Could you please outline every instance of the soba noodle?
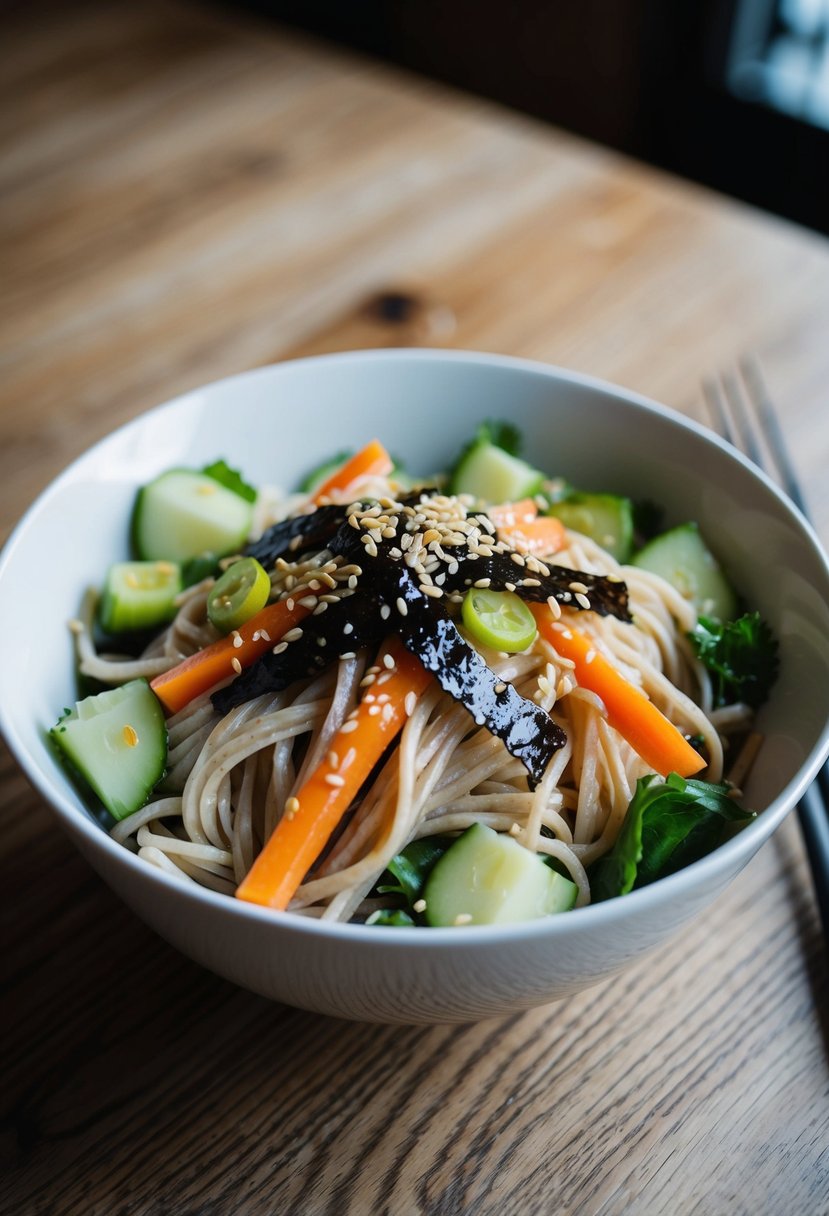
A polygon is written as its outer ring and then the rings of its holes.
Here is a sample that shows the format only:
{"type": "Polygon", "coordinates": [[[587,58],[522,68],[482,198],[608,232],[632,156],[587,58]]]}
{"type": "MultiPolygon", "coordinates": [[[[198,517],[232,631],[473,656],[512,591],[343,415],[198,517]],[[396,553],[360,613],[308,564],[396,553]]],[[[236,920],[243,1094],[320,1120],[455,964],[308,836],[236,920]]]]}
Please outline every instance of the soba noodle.
{"type": "MultiPolygon", "coordinates": [[[[370,895],[393,856],[416,838],[460,832],[477,822],[510,834],[530,849],[557,858],[577,885],[579,906],[591,900],[586,868],[614,844],[636,784],[649,768],[608,722],[601,700],[575,683],[572,665],[539,636],[529,651],[516,654],[482,652],[496,675],[545,709],[567,734],[567,744],[556,752],[537,788],[531,789],[524,766],[508,754],[501,740],[475,724],[467,711],[433,684],[416,702],[398,740],[369,787],[288,907],[296,914],[346,922],[380,906],[370,895]]],[[[111,836],[178,879],[232,895],[284,813],[286,803],[320,759],[358,701],[374,656],[362,651],[279,693],[261,696],[220,717],[205,693],[169,720],[168,770],[152,802],[113,827],[111,836]]],[[[594,542],[571,532],[569,547],[555,556],[556,565],[619,577],[627,583],[634,625],[590,612],[580,614],[579,628],[686,735],[699,737],[709,758],[707,779],[720,781],[723,770],[721,731],[744,729],[748,710],[738,705],[713,712],[710,680],[684,638],[695,622],[694,608],[661,578],[638,568],[621,566],[594,542]]],[[[87,597],[80,620],[73,623],[82,674],[110,684],[159,675],[218,637],[205,615],[209,580],[183,593],[175,620],[139,660],[97,653],[92,642],[94,595],[87,597]]],[[[325,551],[293,566],[281,562],[272,576],[275,595],[318,570],[332,555],[325,551]]]]}

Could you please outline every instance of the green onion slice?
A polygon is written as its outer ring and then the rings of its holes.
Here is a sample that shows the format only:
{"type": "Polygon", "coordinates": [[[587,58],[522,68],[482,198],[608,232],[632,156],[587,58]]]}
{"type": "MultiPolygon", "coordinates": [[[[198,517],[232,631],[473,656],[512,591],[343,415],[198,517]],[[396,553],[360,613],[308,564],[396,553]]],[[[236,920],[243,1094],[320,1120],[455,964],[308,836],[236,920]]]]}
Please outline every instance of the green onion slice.
{"type": "Polygon", "coordinates": [[[221,632],[226,634],[239,627],[263,608],[268,601],[271,588],[270,578],[261,564],[255,558],[247,557],[234,562],[218,579],[208,595],[207,610],[210,621],[221,632]]]}
{"type": "Polygon", "coordinates": [[[514,593],[472,588],[465,596],[462,608],[463,622],[472,638],[488,647],[510,653],[524,651],[536,638],[536,622],[530,610],[521,598],[514,593]]]}

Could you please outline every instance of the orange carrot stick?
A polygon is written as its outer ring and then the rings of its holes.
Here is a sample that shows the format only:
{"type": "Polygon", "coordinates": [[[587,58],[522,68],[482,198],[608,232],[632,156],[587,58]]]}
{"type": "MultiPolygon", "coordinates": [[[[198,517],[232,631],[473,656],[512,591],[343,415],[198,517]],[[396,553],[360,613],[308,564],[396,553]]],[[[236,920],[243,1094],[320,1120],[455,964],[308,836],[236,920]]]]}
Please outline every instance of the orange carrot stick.
{"type": "Polygon", "coordinates": [[[151,686],[169,714],[176,713],[194,699],[225,678],[237,674],[274,646],[284,634],[308,615],[311,609],[293,601],[290,609],[287,600],[268,604],[232,633],[190,656],[168,671],[151,680],[151,686]],[[241,644],[235,644],[235,633],[241,637],[241,644]]]}
{"type": "Polygon", "coordinates": [[[567,543],[566,529],[558,518],[550,516],[540,517],[517,522],[513,525],[501,527],[496,524],[499,538],[518,551],[529,553],[541,558],[555,553],[562,549],[567,543]]]}
{"type": "Polygon", "coordinates": [[[318,487],[313,496],[313,501],[318,503],[334,494],[347,496],[357,480],[369,476],[389,476],[393,467],[393,461],[385,449],[375,438],[369,442],[366,446],[349,459],[318,487]]]}
{"type": "Polygon", "coordinates": [[[328,756],[309,776],[293,799],[289,799],[285,814],[236,892],[239,899],[281,910],[285,909],[385,749],[401,730],[408,715],[407,702],[410,694],[419,695],[427,685],[431,677],[422,664],[395,639],[386,650],[395,662],[395,668],[383,672],[368,690],[354,713],[334,737],[330,746],[338,763],[332,767],[328,756]],[[384,694],[388,697],[381,705],[377,698],[384,694]]]}
{"type": "Polygon", "coordinates": [[[486,512],[487,516],[498,529],[508,529],[531,522],[538,517],[538,506],[534,499],[526,498],[518,501],[488,506],[486,512]]]}
{"type": "Polygon", "coordinates": [[[673,771],[686,778],[703,769],[705,762],[678,730],[640,689],[633,685],[597,651],[592,640],[569,625],[554,621],[546,605],[531,606],[541,634],[561,656],[574,662],[577,682],[600,697],[606,707],[608,723],[621,734],[642,759],[658,773],[664,776],[673,771]]]}

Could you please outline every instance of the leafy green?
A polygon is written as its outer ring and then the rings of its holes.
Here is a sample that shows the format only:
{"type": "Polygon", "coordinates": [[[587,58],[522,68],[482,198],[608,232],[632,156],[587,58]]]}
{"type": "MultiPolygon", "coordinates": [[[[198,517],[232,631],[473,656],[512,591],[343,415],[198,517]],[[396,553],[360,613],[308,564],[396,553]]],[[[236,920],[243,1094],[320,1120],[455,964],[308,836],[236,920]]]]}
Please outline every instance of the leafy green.
{"type": "Polygon", "coordinates": [[[239,471],[230,467],[224,459],[220,459],[209,465],[205,466],[202,470],[204,474],[245,500],[251,503],[255,502],[257,495],[256,489],[245,481],[239,471]]]}
{"type": "Polygon", "coordinates": [[[392,858],[377,888],[378,894],[393,894],[402,896],[410,909],[421,896],[422,891],[431,870],[452,842],[452,838],[443,836],[421,838],[410,843],[398,854],[392,858]],[[392,881],[384,881],[387,874],[392,881]]]}
{"type": "Polygon", "coordinates": [[[411,916],[406,912],[400,909],[383,910],[373,914],[367,919],[366,924],[371,926],[392,927],[415,927],[415,923],[411,916]]]}
{"type": "Polygon", "coordinates": [[[732,824],[747,822],[754,814],[738,806],[728,793],[728,786],[683,778],[672,772],[663,783],[654,773],[641,778],[628,808],[622,828],[612,849],[591,867],[589,875],[593,900],[597,902],[627,893],[683,868],[710,852],[725,840],[732,824]]]}
{"type": "Polygon", "coordinates": [[[206,553],[187,559],[181,564],[182,585],[185,589],[217,573],[218,567],[218,559],[215,554],[206,553]]]}
{"type": "Polygon", "coordinates": [[[715,705],[720,706],[739,701],[756,708],[766,699],[778,672],[778,644],[769,627],[756,611],[724,624],[710,618],[700,616],[695,630],[688,635],[695,653],[712,674],[713,690],[715,705]]]}
{"type": "Polygon", "coordinates": [[[656,537],[663,530],[664,510],[660,505],[649,499],[633,500],[633,527],[637,548],[641,548],[645,544],[656,537]]]}

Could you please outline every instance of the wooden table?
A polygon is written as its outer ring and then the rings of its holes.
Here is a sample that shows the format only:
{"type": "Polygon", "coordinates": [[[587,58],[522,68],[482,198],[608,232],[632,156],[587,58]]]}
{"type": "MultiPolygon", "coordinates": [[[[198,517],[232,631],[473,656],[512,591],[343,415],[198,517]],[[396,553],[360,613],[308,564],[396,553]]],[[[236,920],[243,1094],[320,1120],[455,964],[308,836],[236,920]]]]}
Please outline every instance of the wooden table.
{"type": "MultiPolygon", "coordinates": [[[[61,466],[118,423],[191,386],[294,353],[358,345],[445,344],[532,356],[610,377],[685,410],[697,407],[700,378],[753,351],[762,359],[824,540],[829,539],[829,253],[823,240],[500,110],[240,17],[153,0],[143,5],[26,4],[5,20],[3,226],[0,526],[5,530],[61,466]]],[[[827,964],[796,826],[791,820],[726,894],[684,936],[626,975],[565,1004],[467,1028],[392,1029],[346,1024],[269,1004],[198,969],[148,932],[77,857],[4,751],[2,773],[9,1002],[3,1075],[5,1178],[12,1213],[602,1213],[816,1213],[829,1211],[827,964]]]]}

